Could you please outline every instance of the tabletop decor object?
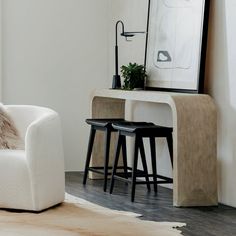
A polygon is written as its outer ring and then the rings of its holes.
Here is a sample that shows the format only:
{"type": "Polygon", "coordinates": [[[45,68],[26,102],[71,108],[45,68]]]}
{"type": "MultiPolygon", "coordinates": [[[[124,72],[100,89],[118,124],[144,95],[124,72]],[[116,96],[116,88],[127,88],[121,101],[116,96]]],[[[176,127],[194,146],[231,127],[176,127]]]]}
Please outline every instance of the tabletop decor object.
{"type": "Polygon", "coordinates": [[[118,67],[118,25],[121,24],[122,30],[121,34],[120,35],[126,38],[127,41],[129,41],[128,38],[135,36],[137,34],[144,34],[145,32],[138,31],[134,32],[125,32],[124,27],[124,23],[120,20],[116,22],[115,31],[115,75],[113,77],[112,85],[112,89],[120,89],[121,87],[121,81],[118,69],[119,65],[118,67]]]}
{"type": "Polygon", "coordinates": [[[147,75],[146,74],[145,67],[136,63],[129,63],[127,66],[123,65],[121,67],[121,71],[123,79],[124,77],[124,82],[123,89],[127,90],[140,89],[144,89],[145,81],[147,75]]]}
{"type": "Polygon", "coordinates": [[[147,89],[166,91],[182,92],[199,93],[203,93],[204,85],[205,62],[207,43],[207,36],[210,0],[149,0],[147,22],[147,32],[146,43],[145,62],[146,68],[149,78],[147,85],[147,89]]]}

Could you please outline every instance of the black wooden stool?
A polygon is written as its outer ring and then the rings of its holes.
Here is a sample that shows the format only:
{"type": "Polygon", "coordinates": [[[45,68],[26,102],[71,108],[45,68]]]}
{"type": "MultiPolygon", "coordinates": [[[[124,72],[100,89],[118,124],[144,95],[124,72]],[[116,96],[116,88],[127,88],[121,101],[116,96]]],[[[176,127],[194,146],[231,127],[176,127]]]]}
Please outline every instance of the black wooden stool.
{"type": "MultiPolygon", "coordinates": [[[[111,133],[114,132],[118,132],[112,126],[112,122],[115,122],[124,121],[124,119],[86,119],[87,124],[91,125],[90,134],[88,145],[87,155],[86,160],[84,172],[83,184],[85,185],[87,180],[88,171],[96,172],[96,173],[105,175],[104,176],[104,184],[103,188],[105,192],[106,191],[107,185],[107,181],[108,175],[112,174],[107,172],[111,168],[108,166],[109,162],[109,157],[110,143],[111,133]],[[104,162],[104,166],[95,166],[91,167],[89,166],[94,142],[95,136],[97,130],[104,131],[105,133],[105,143],[104,162]]],[[[122,149],[123,151],[123,158],[124,158],[123,162],[124,166],[123,167],[125,173],[127,171],[126,167],[127,167],[126,147],[126,143],[123,143],[122,149]]]]}
{"type": "Polygon", "coordinates": [[[159,137],[163,137],[167,139],[170,156],[172,166],[173,168],[173,151],[172,132],[172,128],[160,126],[156,125],[152,123],[138,122],[124,122],[114,122],[112,126],[116,129],[119,133],[117,141],[115,157],[113,165],[112,177],[111,180],[110,193],[113,193],[114,181],[116,179],[121,180],[127,182],[131,182],[131,201],[134,202],[135,192],[135,188],[136,184],[154,184],[154,191],[157,192],[157,184],[164,183],[173,183],[173,179],[163,176],[157,174],[156,165],[156,157],[155,138],[159,137]],[[134,154],[132,162],[132,167],[126,167],[132,172],[128,172],[128,177],[132,177],[130,181],[127,177],[127,173],[117,173],[117,168],[119,157],[120,150],[122,146],[126,136],[130,136],[135,138],[134,150],[134,154]],[[150,140],[151,157],[153,174],[148,174],[147,170],[145,154],[143,143],[143,138],[149,138],[150,140]],[[138,157],[138,150],[140,150],[141,161],[142,161],[145,174],[140,175],[137,169],[138,157]],[[137,182],[136,177],[145,177],[145,181],[138,180],[137,182]],[[149,181],[149,177],[153,177],[153,181],[149,181]],[[157,182],[157,178],[162,179],[157,182]]]}

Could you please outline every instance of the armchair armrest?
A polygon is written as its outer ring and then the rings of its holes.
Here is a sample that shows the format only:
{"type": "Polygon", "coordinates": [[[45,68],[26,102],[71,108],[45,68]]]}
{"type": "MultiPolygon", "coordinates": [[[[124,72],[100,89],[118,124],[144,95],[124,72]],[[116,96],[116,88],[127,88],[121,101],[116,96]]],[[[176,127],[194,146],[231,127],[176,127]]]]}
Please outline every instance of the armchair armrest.
{"type": "MultiPolygon", "coordinates": [[[[31,177],[31,183],[32,191],[35,196],[34,199],[41,199],[35,202],[35,207],[42,208],[41,202],[45,202],[44,203],[48,201],[48,205],[50,205],[50,199],[52,199],[50,196],[57,196],[58,203],[64,199],[65,179],[64,172],[64,160],[62,139],[60,119],[57,113],[53,111],[50,111],[31,123],[28,127],[26,131],[25,141],[25,145],[26,157],[28,162],[29,168],[29,173],[31,177]],[[55,194],[56,191],[59,194],[55,194]]],[[[55,197],[53,200],[55,201],[55,197]]]]}

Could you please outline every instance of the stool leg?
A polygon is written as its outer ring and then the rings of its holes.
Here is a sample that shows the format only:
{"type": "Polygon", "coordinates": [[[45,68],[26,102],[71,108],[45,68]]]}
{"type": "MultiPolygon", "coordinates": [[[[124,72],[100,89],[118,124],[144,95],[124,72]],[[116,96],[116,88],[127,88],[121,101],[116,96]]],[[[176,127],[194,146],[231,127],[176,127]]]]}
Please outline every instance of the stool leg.
{"type": "Polygon", "coordinates": [[[156,193],[157,191],[157,177],[156,162],[156,154],[155,139],[154,137],[150,137],[150,142],[151,156],[152,164],[153,174],[154,190],[156,193]]]}
{"type": "Polygon", "coordinates": [[[123,167],[126,180],[127,179],[128,179],[127,163],[127,156],[126,141],[126,137],[124,136],[122,136],[122,149],[123,163],[123,167]]]}
{"type": "Polygon", "coordinates": [[[132,178],[131,189],[132,187],[131,194],[131,200],[133,203],[135,196],[136,179],[137,166],[138,160],[138,138],[139,137],[135,136],[135,140],[134,153],[133,159],[132,174],[132,178]]]}
{"type": "Polygon", "coordinates": [[[114,186],[114,176],[116,175],[116,171],[118,163],[120,151],[122,142],[122,137],[119,133],[118,136],[115,152],[115,156],[113,166],[111,181],[110,188],[110,194],[112,194],[114,186]]]}
{"type": "Polygon", "coordinates": [[[90,132],[89,142],[88,145],[87,154],[85,166],[84,172],[83,185],[85,185],[87,180],[87,178],[89,167],[90,162],[91,158],[92,150],[95,136],[96,130],[91,127],[90,132]]]}
{"type": "Polygon", "coordinates": [[[106,129],[105,133],[105,137],[103,138],[105,138],[104,142],[105,140],[105,145],[104,162],[104,184],[103,189],[105,193],[106,191],[107,186],[108,172],[109,157],[110,143],[111,134],[110,130],[106,129]]]}
{"type": "Polygon", "coordinates": [[[171,134],[166,137],[169,151],[171,162],[171,163],[173,169],[173,143],[172,134],[171,134]]]}
{"type": "Polygon", "coordinates": [[[148,170],[146,160],[144,148],[143,141],[141,137],[139,140],[140,153],[143,167],[145,175],[145,177],[147,184],[147,188],[149,192],[151,190],[149,180],[148,174],[148,170]]]}

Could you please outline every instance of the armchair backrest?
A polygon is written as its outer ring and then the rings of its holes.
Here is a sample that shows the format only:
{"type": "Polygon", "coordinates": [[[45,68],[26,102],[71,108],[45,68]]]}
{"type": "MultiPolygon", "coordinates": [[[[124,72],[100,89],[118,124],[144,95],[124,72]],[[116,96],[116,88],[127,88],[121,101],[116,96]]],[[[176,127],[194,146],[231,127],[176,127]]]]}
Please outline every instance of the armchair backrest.
{"type": "Polygon", "coordinates": [[[53,113],[54,113],[54,111],[48,108],[41,107],[37,106],[27,105],[7,105],[5,106],[7,111],[13,120],[16,126],[20,133],[20,135],[23,139],[25,137],[26,131],[29,125],[33,122],[39,119],[48,114],[53,113]]]}

